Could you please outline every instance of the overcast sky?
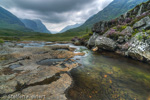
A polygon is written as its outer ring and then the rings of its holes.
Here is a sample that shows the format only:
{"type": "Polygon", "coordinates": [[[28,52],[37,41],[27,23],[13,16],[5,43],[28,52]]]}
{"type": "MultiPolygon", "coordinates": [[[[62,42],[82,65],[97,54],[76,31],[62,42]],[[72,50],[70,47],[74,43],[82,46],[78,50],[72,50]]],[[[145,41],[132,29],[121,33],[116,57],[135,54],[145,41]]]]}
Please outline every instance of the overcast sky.
{"type": "Polygon", "coordinates": [[[0,5],[11,12],[15,15],[20,18],[29,19],[40,19],[46,26],[50,31],[59,31],[63,28],[68,25],[72,25],[78,23],[83,23],[91,16],[95,14],[101,10],[109,4],[109,3],[114,0],[0,0],[0,5]]]}

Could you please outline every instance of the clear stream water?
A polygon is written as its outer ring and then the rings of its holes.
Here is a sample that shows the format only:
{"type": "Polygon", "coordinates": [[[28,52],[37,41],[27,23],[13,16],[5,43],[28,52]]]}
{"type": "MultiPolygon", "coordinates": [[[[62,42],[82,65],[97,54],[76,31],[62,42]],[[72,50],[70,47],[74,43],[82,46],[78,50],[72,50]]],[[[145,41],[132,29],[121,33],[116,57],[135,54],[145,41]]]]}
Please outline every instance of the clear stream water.
{"type": "Polygon", "coordinates": [[[86,52],[86,56],[77,56],[73,58],[76,59],[81,59],[76,61],[81,64],[81,65],[70,72],[74,82],[72,86],[67,92],[66,94],[69,100],[150,100],[150,65],[124,57],[121,56],[110,52],[103,52],[99,53],[93,52],[82,46],[74,46],[71,44],[55,44],[58,45],[69,45],[76,48],[76,52],[86,52]]]}
{"type": "Polygon", "coordinates": [[[71,100],[150,100],[150,65],[130,59],[130,58],[123,57],[119,55],[109,52],[98,53],[88,50],[84,47],[77,47],[77,52],[82,51],[87,52],[86,56],[80,57],[74,57],[77,58],[81,58],[78,62],[82,64],[82,65],[76,68],[71,71],[71,75],[74,81],[72,87],[68,90],[67,95],[68,99],[71,100]]]}

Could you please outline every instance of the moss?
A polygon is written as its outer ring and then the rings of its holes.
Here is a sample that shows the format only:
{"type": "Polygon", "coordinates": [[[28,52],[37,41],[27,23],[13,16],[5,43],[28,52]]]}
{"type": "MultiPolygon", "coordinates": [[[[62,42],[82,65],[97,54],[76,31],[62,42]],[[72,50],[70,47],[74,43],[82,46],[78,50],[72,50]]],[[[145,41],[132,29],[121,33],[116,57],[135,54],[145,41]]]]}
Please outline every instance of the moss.
{"type": "Polygon", "coordinates": [[[3,44],[4,42],[1,38],[0,40],[0,44],[3,44]]]}
{"type": "Polygon", "coordinates": [[[112,28],[120,32],[124,30],[127,26],[128,25],[119,25],[112,28]]]}
{"type": "Polygon", "coordinates": [[[146,33],[150,35],[150,30],[146,30],[146,33]]]}
{"type": "Polygon", "coordinates": [[[150,38],[150,36],[145,34],[140,34],[136,37],[139,41],[144,40],[146,40],[150,38]]]}
{"type": "Polygon", "coordinates": [[[132,34],[132,37],[136,35],[136,33],[140,32],[138,31],[136,28],[132,34]]]}
{"type": "Polygon", "coordinates": [[[121,31],[125,29],[125,28],[128,26],[125,25],[121,26],[121,31]]]}

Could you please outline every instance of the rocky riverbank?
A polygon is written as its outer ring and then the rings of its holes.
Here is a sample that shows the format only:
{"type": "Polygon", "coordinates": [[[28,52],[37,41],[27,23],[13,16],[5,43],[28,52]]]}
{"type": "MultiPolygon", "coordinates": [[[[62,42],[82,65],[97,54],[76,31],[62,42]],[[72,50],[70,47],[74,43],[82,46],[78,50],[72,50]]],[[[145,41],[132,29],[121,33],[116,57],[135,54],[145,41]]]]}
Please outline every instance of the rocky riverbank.
{"type": "Polygon", "coordinates": [[[0,53],[1,51],[0,58],[0,100],[8,100],[13,98],[13,96],[15,100],[20,100],[20,97],[24,96],[28,96],[28,100],[32,100],[32,96],[37,96],[37,98],[41,98],[38,100],[43,100],[44,97],[45,99],[46,100],[66,100],[65,91],[69,88],[72,83],[72,79],[68,73],[71,69],[75,68],[80,65],[75,60],[77,59],[71,59],[75,56],[82,56],[85,54],[83,53],[76,53],[73,51],[77,48],[70,47],[67,45],[48,45],[48,43],[44,46],[38,46],[34,47],[33,45],[28,47],[20,46],[21,45],[16,45],[13,43],[5,43],[1,48],[0,53]]]}
{"type": "Polygon", "coordinates": [[[100,50],[110,51],[129,57],[133,58],[133,59],[141,61],[150,63],[150,30],[149,32],[150,26],[150,1],[147,2],[139,5],[138,5],[133,9],[124,14],[117,18],[109,21],[102,21],[95,24],[92,29],[93,31],[93,36],[91,36],[87,44],[87,46],[91,48],[95,51],[97,50],[102,51],[100,50]]]}

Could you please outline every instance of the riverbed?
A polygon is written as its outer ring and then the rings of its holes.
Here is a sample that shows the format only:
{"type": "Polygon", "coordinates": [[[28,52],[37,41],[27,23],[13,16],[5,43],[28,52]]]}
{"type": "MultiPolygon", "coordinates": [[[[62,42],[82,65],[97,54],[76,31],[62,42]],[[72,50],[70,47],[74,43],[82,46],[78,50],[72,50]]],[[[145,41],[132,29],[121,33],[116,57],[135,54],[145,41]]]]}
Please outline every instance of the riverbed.
{"type": "MultiPolygon", "coordinates": [[[[17,80],[19,79],[28,78],[23,75],[29,75],[37,70],[37,74],[32,76],[34,80],[28,81],[33,84],[26,85],[29,86],[21,90],[26,94],[42,93],[46,92],[46,96],[50,96],[50,100],[60,100],[58,99],[65,100],[66,95],[68,100],[150,100],[150,65],[145,63],[121,56],[111,52],[101,52],[97,53],[90,50],[83,46],[76,46],[70,43],[65,44],[61,44],[57,43],[48,45],[48,47],[54,50],[47,51],[50,49],[43,49],[46,43],[34,43],[27,44],[22,43],[18,43],[17,46],[23,46],[26,48],[30,48],[29,50],[34,47],[36,50],[31,61],[32,63],[27,63],[29,62],[24,63],[20,61],[19,65],[14,64],[11,68],[15,68],[19,67],[23,64],[25,66],[29,66],[25,70],[28,69],[35,71],[27,72],[18,78],[11,76],[17,80]],[[76,49],[73,54],[81,53],[85,53],[85,55],[76,55],[69,57],[75,61],[65,61],[64,57],[68,57],[73,53],[68,51],[71,47],[76,49]],[[61,71],[61,72],[65,70],[65,74],[59,73],[61,75],[54,75],[61,71]],[[51,56],[55,54],[56,58],[59,54],[59,60],[51,56]],[[73,68],[69,66],[73,63],[77,63],[73,68]],[[64,92],[65,90],[65,96],[59,91],[61,91],[62,87],[64,92]],[[69,70],[63,65],[67,64],[71,64],[67,66],[71,70],[69,70]],[[45,75],[49,76],[48,80],[42,80],[45,79],[45,75]],[[55,89],[57,94],[51,94],[55,89]],[[51,57],[51,59],[46,59],[43,57],[51,57]],[[57,78],[53,80],[50,79],[57,76],[57,78]],[[66,85],[66,87],[60,86],[64,84],[66,85]],[[41,88],[43,92],[37,88],[41,88]],[[30,66],[28,65],[33,65],[31,69],[30,66]],[[41,74],[43,76],[36,76],[41,74]],[[55,88],[56,83],[58,86],[55,88]],[[38,61],[32,61],[35,59],[38,61]],[[34,62],[37,64],[31,64],[34,62]],[[40,65],[42,67],[37,67],[40,65]],[[34,84],[31,82],[34,81],[34,84]],[[53,67],[46,67],[51,66],[53,67]],[[63,57],[60,56],[63,55],[63,57]],[[51,72],[52,69],[52,74],[51,72]]],[[[24,70],[24,67],[22,66],[20,70],[24,70]]],[[[20,80],[25,83],[27,81],[20,80]]],[[[30,54],[28,50],[27,54],[30,54]]]]}

